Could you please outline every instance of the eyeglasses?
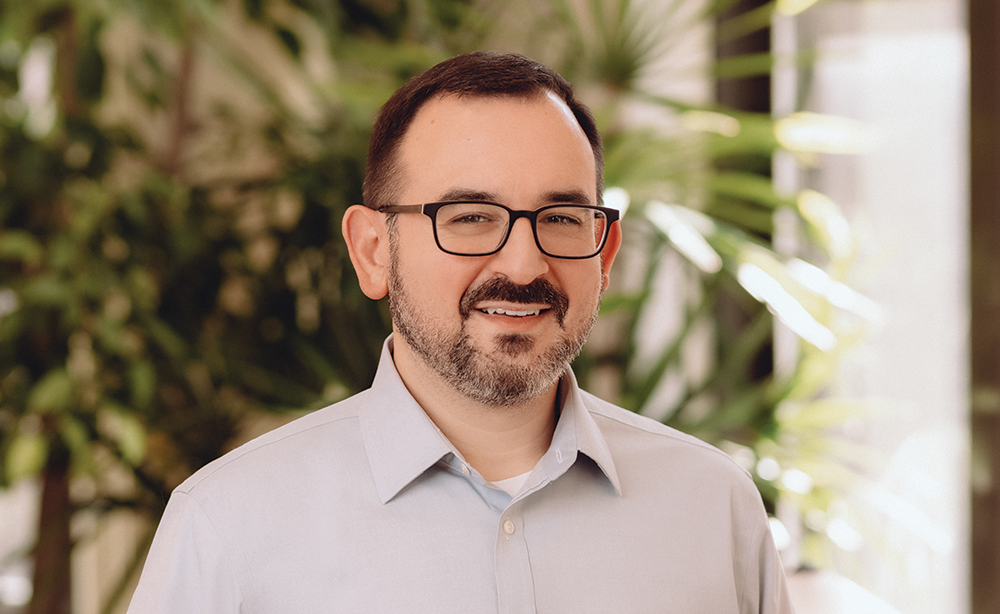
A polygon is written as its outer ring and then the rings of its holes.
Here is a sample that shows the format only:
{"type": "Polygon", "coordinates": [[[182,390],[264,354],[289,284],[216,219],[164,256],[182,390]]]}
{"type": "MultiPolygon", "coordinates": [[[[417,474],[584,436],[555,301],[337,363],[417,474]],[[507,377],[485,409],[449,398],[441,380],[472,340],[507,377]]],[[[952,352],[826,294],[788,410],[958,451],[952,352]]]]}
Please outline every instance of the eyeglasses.
{"type": "Polygon", "coordinates": [[[503,248],[517,219],[523,217],[530,221],[536,245],[544,255],[565,259],[586,259],[597,255],[604,248],[611,224],[619,219],[619,211],[611,208],[576,204],[554,204],[531,210],[514,210],[496,203],[479,201],[469,202],[447,201],[414,205],[385,206],[378,210],[387,213],[422,213],[431,218],[437,245],[445,253],[464,256],[485,256],[495,254],[503,248]]]}

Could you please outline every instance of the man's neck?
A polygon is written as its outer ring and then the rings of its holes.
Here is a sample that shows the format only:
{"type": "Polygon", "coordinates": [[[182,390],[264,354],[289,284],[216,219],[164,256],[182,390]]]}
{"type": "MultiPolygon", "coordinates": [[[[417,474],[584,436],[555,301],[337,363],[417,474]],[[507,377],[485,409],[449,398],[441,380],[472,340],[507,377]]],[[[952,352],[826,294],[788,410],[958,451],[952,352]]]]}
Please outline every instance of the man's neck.
{"type": "Polygon", "coordinates": [[[556,423],[556,406],[559,383],[554,383],[545,393],[522,404],[499,407],[486,405],[470,399],[453,388],[404,345],[397,342],[393,356],[397,371],[410,393],[431,419],[469,464],[490,482],[509,478],[531,471],[550,446],[556,423]]]}

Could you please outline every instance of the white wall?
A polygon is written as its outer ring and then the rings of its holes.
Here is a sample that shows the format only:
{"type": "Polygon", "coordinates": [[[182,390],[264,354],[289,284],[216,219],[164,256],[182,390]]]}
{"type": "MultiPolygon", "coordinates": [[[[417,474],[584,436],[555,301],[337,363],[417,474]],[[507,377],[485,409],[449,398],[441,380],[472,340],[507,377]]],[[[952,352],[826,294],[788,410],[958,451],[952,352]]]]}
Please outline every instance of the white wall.
{"type": "Polygon", "coordinates": [[[0,614],[13,611],[26,604],[31,595],[31,565],[23,555],[33,545],[39,508],[39,484],[33,480],[23,480],[8,490],[0,490],[0,614]]]}
{"type": "Polygon", "coordinates": [[[909,614],[968,613],[968,354],[967,37],[961,0],[831,0],[814,7],[795,21],[800,49],[815,45],[822,52],[808,90],[808,109],[853,118],[870,125],[875,141],[866,155],[828,158],[820,170],[802,174],[806,184],[835,198],[862,233],[863,248],[852,284],[886,307],[889,318],[846,363],[838,383],[838,393],[883,398],[885,414],[865,424],[859,438],[884,458],[884,464],[869,474],[874,481],[849,497],[880,535],[857,551],[837,558],[842,572],[900,611],[909,614]]]}

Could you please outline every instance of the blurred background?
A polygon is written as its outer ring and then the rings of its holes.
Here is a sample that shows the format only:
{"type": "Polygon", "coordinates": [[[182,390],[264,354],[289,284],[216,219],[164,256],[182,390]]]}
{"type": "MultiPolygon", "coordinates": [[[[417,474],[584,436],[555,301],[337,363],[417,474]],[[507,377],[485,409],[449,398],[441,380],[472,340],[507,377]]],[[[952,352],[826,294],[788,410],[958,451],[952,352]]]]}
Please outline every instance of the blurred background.
{"type": "Polygon", "coordinates": [[[359,201],[369,127],[381,103],[407,78],[456,53],[483,48],[525,53],[561,71],[594,110],[606,139],[606,204],[623,209],[626,238],[595,334],[574,367],[586,389],[720,446],[751,472],[765,501],[800,613],[1000,613],[1000,496],[993,478],[1000,466],[1000,171],[1000,5],[984,0],[1,0],[0,25],[0,614],[123,613],[169,492],[194,470],[249,438],[369,386],[389,323],[386,305],[367,300],[359,290],[338,231],[343,210],[359,201]]]}

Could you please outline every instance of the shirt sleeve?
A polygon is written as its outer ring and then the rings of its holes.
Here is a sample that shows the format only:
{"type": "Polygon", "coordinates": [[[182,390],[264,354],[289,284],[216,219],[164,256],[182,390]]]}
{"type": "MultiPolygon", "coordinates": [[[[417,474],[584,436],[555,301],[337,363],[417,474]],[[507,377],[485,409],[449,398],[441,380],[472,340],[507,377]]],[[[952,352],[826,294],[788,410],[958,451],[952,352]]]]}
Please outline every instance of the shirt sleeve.
{"type": "Polygon", "coordinates": [[[783,566],[773,538],[760,495],[756,488],[748,488],[743,508],[745,512],[753,517],[752,524],[754,528],[749,534],[753,536],[745,543],[746,552],[744,570],[742,575],[743,593],[740,609],[741,614],[795,614],[790,596],[783,566]]]}
{"type": "Polygon", "coordinates": [[[139,581],[128,610],[128,614],[242,614],[247,612],[238,579],[225,546],[216,528],[196,499],[183,492],[174,491],[158,527],[139,581]]]}
{"type": "Polygon", "coordinates": [[[784,570],[774,543],[770,530],[762,531],[765,539],[760,545],[758,552],[760,588],[759,601],[759,614],[794,614],[784,570]]]}

